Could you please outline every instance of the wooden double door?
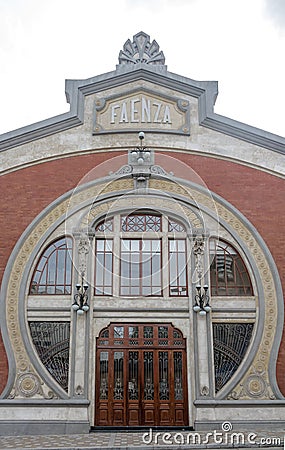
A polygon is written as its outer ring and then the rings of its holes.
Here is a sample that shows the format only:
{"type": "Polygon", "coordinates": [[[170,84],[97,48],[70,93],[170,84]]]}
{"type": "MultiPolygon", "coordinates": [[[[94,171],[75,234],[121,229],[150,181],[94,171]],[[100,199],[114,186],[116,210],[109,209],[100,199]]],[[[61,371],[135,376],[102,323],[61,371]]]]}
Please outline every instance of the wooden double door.
{"type": "Polygon", "coordinates": [[[112,324],[101,332],[97,340],[96,402],[95,421],[96,426],[184,426],[188,424],[186,368],[186,344],[181,332],[170,324],[112,324]]]}

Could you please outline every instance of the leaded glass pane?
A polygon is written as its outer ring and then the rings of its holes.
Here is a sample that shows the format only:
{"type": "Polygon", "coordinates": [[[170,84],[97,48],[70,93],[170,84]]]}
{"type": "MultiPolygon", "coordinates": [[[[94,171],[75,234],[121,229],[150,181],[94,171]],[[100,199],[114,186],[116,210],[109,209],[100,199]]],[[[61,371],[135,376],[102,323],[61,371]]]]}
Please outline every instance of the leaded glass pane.
{"type": "Polygon", "coordinates": [[[177,352],[175,351],[173,355],[174,359],[174,394],[175,400],[183,400],[183,376],[182,378],[183,371],[182,373],[183,368],[182,364],[183,364],[182,356],[182,352],[177,352]]]}
{"type": "Polygon", "coordinates": [[[100,400],[104,400],[108,399],[108,379],[109,359],[109,353],[107,352],[100,352],[100,400]]]}
{"type": "Polygon", "coordinates": [[[124,353],[122,352],[114,352],[114,387],[113,396],[114,400],[122,400],[124,395],[124,379],[123,366],[124,358],[123,360],[124,353]]]}
{"type": "Polygon", "coordinates": [[[128,389],[129,399],[132,400],[138,400],[138,387],[139,363],[138,358],[139,360],[139,356],[138,352],[134,352],[130,351],[129,354],[129,374],[128,389]]]}
{"type": "Polygon", "coordinates": [[[96,226],[95,231],[102,232],[108,232],[106,231],[112,232],[113,230],[113,219],[110,219],[105,221],[105,220],[101,222],[96,226]]]}
{"type": "Polygon", "coordinates": [[[115,326],[114,329],[114,338],[123,338],[124,336],[124,327],[122,326],[115,326]]]}
{"type": "Polygon", "coordinates": [[[172,220],[174,219],[169,219],[168,226],[169,233],[170,232],[185,232],[186,230],[184,226],[184,225],[179,222],[172,220]]]}
{"type": "Polygon", "coordinates": [[[211,283],[211,292],[213,296],[249,296],[253,295],[250,279],[245,265],[241,257],[235,249],[228,243],[214,239],[210,239],[210,255],[211,265],[210,269],[211,283]]]}
{"type": "Polygon", "coordinates": [[[67,237],[68,238],[62,238],[48,246],[41,256],[33,275],[30,287],[30,294],[44,295],[65,294],[71,294],[72,266],[72,239],[67,237]]]}
{"type": "Polygon", "coordinates": [[[166,326],[159,326],[158,329],[158,338],[168,338],[168,327],[166,326]]]}
{"type": "Polygon", "coordinates": [[[157,232],[161,231],[161,216],[152,215],[144,214],[132,214],[134,215],[122,216],[121,219],[121,227],[122,231],[127,232],[140,232],[153,231],[157,232]]]}
{"type": "Polygon", "coordinates": [[[153,352],[144,352],[144,399],[147,400],[153,400],[154,398],[154,383],[153,362],[153,352]]]}
{"type": "Polygon", "coordinates": [[[129,338],[138,338],[138,326],[129,326],[128,328],[129,334],[129,338]]]}
{"type": "Polygon", "coordinates": [[[144,326],[144,333],[143,337],[146,338],[153,338],[153,327],[151,326],[144,326]]]}
{"type": "Polygon", "coordinates": [[[159,352],[159,396],[160,400],[169,400],[169,368],[168,357],[168,353],[167,351],[159,352]]]}

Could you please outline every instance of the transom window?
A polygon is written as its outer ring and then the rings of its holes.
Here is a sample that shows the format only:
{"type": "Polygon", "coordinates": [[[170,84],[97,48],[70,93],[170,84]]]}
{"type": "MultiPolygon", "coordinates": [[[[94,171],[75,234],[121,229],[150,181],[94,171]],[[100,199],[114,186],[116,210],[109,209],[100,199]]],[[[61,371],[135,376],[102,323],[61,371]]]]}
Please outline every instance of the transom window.
{"type": "Polygon", "coordinates": [[[161,231],[161,216],[142,214],[134,214],[130,215],[121,217],[121,225],[122,231],[129,232],[136,232],[157,231],[161,231]]]}
{"type": "Polygon", "coordinates": [[[171,218],[157,214],[141,213],[133,213],[128,215],[115,216],[99,223],[95,228],[96,234],[95,251],[96,255],[95,268],[95,295],[104,295],[108,296],[117,295],[129,297],[168,296],[186,296],[188,291],[187,274],[187,257],[186,230],[183,224],[171,218]],[[119,282],[114,282],[115,278],[119,282]]]}

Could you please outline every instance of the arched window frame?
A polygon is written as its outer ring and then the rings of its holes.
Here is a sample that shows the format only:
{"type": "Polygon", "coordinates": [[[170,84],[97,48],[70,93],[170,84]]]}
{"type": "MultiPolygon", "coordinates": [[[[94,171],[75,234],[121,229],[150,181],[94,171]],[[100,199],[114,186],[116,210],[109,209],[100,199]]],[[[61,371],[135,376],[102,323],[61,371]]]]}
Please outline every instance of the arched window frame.
{"type": "Polygon", "coordinates": [[[69,236],[59,236],[48,244],[44,249],[40,255],[35,266],[29,288],[29,295],[51,296],[54,295],[71,295],[72,289],[72,280],[73,272],[72,268],[73,248],[73,239],[69,236]],[[55,268],[49,269],[49,265],[51,266],[55,264],[55,268]],[[50,281],[48,280],[48,276],[51,276],[50,281]]]}
{"type": "Polygon", "coordinates": [[[244,259],[234,244],[224,239],[219,239],[211,236],[209,244],[210,265],[211,295],[217,297],[229,296],[230,297],[250,297],[254,295],[252,281],[244,259]],[[216,249],[213,251],[213,246],[216,249]]]}

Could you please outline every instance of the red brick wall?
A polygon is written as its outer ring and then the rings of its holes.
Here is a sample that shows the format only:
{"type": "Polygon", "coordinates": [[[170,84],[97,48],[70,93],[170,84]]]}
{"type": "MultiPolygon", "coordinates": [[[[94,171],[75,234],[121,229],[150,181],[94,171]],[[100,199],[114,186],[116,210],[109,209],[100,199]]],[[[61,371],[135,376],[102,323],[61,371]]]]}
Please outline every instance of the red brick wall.
{"type": "Polygon", "coordinates": [[[4,389],[7,381],[8,373],[8,361],[6,355],[6,354],[2,340],[1,330],[0,333],[0,394],[4,389]]]}
{"type": "MultiPolygon", "coordinates": [[[[170,162],[157,155],[156,163],[162,163],[167,170],[172,170],[176,176],[193,179],[191,172],[187,169],[188,165],[202,178],[209,189],[226,199],[245,215],[256,228],[267,244],[274,258],[283,281],[285,283],[284,231],[285,227],[285,209],[284,180],[261,171],[237,164],[217,159],[186,154],[167,153],[171,156],[186,164],[184,167],[174,161],[170,162]]],[[[75,187],[90,169],[110,159],[109,167],[102,165],[97,172],[98,179],[126,162],[126,157],[114,159],[119,153],[108,152],[107,154],[87,155],[65,158],[40,164],[16,171],[0,177],[1,206],[0,215],[0,225],[5,241],[5,246],[0,246],[0,283],[8,259],[13,247],[24,230],[41,211],[54,200],[67,191],[75,187]]],[[[285,380],[283,375],[285,370],[285,338],[281,346],[277,366],[277,370],[280,388],[285,396],[285,380]]],[[[4,349],[0,338],[0,392],[5,384],[7,376],[7,366],[4,349]]]]}

